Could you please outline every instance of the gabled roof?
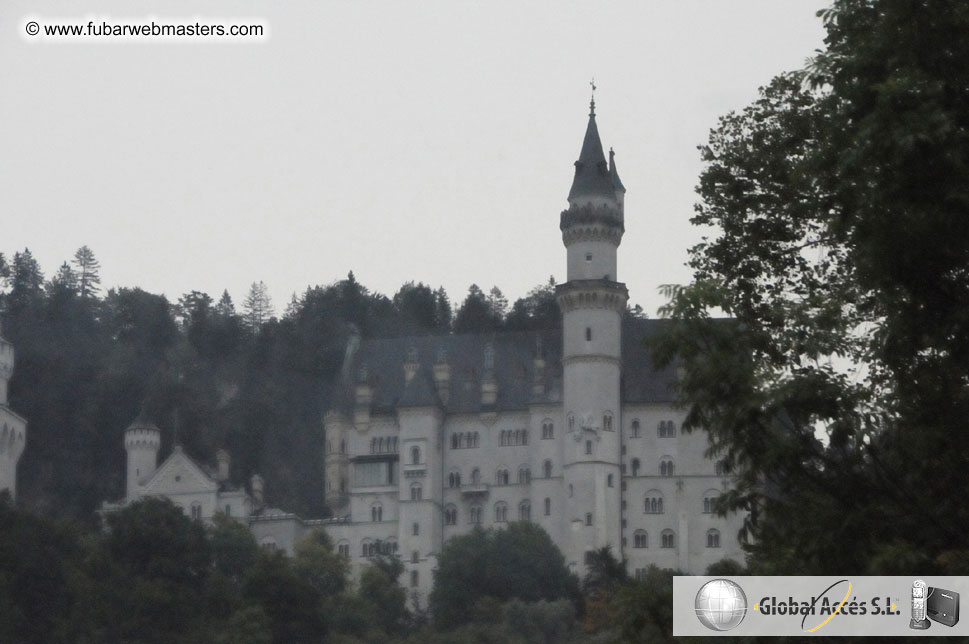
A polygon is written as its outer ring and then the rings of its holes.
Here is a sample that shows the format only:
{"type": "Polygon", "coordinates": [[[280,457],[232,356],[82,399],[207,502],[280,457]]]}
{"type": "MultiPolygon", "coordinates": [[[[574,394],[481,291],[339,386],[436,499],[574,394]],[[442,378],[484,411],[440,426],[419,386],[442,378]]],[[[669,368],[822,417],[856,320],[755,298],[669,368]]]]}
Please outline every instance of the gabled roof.
{"type": "Polygon", "coordinates": [[[181,446],[176,446],[168,457],[144,485],[144,492],[149,495],[154,494],[172,495],[176,494],[198,492],[218,492],[219,484],[214,480],[184,452],[181,446]]]}

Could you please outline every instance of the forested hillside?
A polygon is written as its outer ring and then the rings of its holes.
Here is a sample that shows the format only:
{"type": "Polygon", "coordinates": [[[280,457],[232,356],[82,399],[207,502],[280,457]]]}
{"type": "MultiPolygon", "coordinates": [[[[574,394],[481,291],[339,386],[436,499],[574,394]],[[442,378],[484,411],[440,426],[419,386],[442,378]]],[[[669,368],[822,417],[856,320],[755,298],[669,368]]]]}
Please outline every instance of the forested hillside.
{"type": "Polygon", "coordinates": [[[18,502],[46,514],[87,518],[103,499],[120,499],[124,484],[123,430],[141,413],[163,429],[162,459],[169,453],[175,437],[193,457],[205,464],[221,446],[232,454],[232,478],[238,485],[257,472],[265,478],[267,503],[308,516],[323,516],[322,414],[340,368],[347,336],[356,329],[364,338],[547,328],[561,324],[551,279],[511,305],[497,287],[486,293],[474,284],[455,311],[445,290],[407,282],[391,298],[369,290],[349,273],[346,279],[295,295],[278,317],[262,283],[256,283],[238,308],[227,292],[215,296],[194,290],[173,301],[137,288],[102,289],[96,255],[85,245],[48,278],[28,249],[0,257],[0,304],[4,336],[16,345],[17,362],[10,394],[11,407],[28,419],[28,444],[19,466],[18,502]]]}

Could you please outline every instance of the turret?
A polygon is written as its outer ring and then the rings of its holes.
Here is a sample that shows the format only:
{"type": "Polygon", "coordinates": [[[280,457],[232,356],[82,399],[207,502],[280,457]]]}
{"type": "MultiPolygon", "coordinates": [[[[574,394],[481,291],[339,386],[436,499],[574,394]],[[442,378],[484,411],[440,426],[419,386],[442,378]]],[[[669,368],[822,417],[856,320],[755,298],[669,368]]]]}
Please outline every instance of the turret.
{"type": "Polygon", "coordinates": [[[13,499],[16,495],[16,481],[17,465],[25,447],[26,431],[27,424],[25,420],[10,409],[8,401],[8,387],[14,371],[14,346],[0,334],[0,491],[7,489],[13,499]]]}
{"type": "Polygon", "coordinates": [[[439,398],[444,405],[447,405],[450,395],[451,370],[445,349],[441,347],[438,352],[437,358],[433,368],[433,374],[435,385],[439,398]]]}
{"type": "Polygon", "coordinates": [[[142,494],[140,489],[154,473],[157,467],[157,459],[161,441],[161,433],[157,426],[143,418],[139,417],[125,431],[124,443],[127,454],[126,500],[135,501],[142,494]]]}
{"type": "Polygon", "coordinates": [[[563,316],[563,402],[566,422],[563,434],[564,482],[572,493],[566,499],[566,519],[571,525],[567,557],[580,567],[587,552],[608,546],[621,557],[621,518],[618,495],[608,488],[618,485],[620,466],[619,412],[620,408],[621,322],[628,296],[625,285],[617,281],[617,250],[624,232],[624,188],[618,176],[613,151],[607,164],[599,136],[593,99],[586,131],[568,198],[569,207],[560,215],[560,228],[567,251],[567,282],[556,287],[556,297],[563,316]]]}

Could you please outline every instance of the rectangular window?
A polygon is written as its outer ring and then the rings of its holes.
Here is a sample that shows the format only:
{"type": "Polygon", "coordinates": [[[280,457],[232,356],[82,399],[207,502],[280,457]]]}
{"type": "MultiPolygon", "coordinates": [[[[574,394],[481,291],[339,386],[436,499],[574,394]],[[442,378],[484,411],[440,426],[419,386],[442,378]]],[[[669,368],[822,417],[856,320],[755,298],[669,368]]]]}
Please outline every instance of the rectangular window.
{"type": "Polygon", "coordinates": [[[411,587],[417,587],[419,584],[419,570],[412,570],[410,576],[410,583],[411,587]]]}

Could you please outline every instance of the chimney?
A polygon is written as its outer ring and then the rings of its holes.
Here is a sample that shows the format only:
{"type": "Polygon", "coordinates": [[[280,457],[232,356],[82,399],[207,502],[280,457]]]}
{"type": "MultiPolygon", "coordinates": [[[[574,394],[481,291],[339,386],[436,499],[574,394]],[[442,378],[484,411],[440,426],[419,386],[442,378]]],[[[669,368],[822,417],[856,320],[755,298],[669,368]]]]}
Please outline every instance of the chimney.
{"type": "Polygon", "coordinates": [[[225,449],[220,449],[216,452],[217,470],[217,482],[222,483],[228,481],[230,468],[230,455],[225,449]]]}
{"type": "Polygon", "coordinates": [[[251,478],[250,484],[254,509],[262,508],[264,504],[264,483],[262,477],[255,473],[251,478]]]}
{"type": "Polygon", "coordinates": [[[419,367],[417,350],[416,346],[412,345],[407,349],[406,358],[404,364],[405,382],[409,383],[417,373],[419,367]]]}
{"type": "Polygon", "coordinates": [[[484,353],[484,372],[481,384],[481,402],[482,406],[490,406],[495,404],[497,397],[497,382],[495,378],[494,367],[494,345],[489,341],[485,346],[484,353]]]}
{"type": "Polygon", "coordinates": [[[437,359],[433,369],[433,373],[436,387],[439,397],[444,404],[447,405],[449,397],[451,370],[447,360],[447,355],[445,350],[442,346],[438,351],[437,359]]]}

